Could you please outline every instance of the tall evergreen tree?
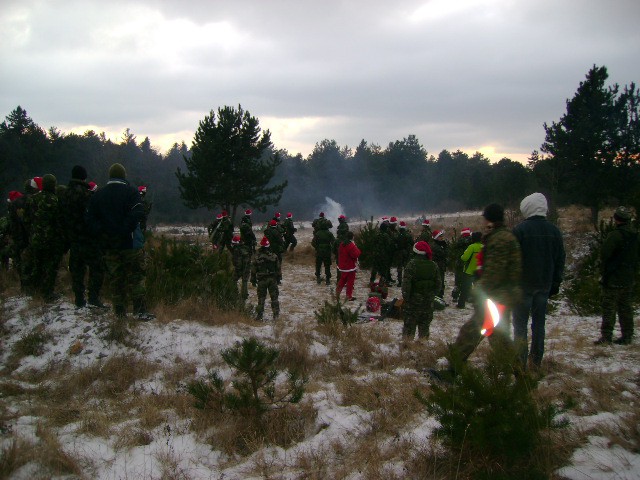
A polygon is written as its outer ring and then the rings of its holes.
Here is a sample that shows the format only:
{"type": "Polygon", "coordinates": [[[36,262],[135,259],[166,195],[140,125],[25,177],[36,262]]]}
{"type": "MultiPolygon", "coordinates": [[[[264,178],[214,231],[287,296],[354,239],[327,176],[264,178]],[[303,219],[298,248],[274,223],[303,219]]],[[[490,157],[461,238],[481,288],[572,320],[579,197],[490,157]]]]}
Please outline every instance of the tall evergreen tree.
{"type": "Polygon", "coordinates": [[[176,172],[182,199],[189,208],[205,207],[210,210],[219,206],[229,211],[233,219],[238,206],[243,205],[264,211],[268,205],[277,205],[287,184],[287,180],[271,187],[269,183],[281,161],[277,153],[268,157],[272,144],[269,130],[262,132],[257,118],[252,116],[239,105],[237,109],[227,106],[218,108],[217,117],[213,110],[200,122],[192,145],[190,158],[185,158],[187,173],[183,173],[179,167],[176,172]]]}
{"type": "Polygon", "coordinates": [[[585,81],[581,82],[574,97],[566,102],[568,109],[558,122],[554,122],[550,125],[544,124],[546,138],[541,150],[549,155],[557,162],[565,166],[554,169],[564,175],[558,179],[560,190],[571,193],[570,201],[574,201],[590,207],[594,224],[597,222],[598,211],[614,192],[614,161],[620,148],[619,108],[615,108],[618,91],[618,84],[609,87],[605,85],[608,75],[606,67],[598,67],[594,65],[587,74],[585,81]]]}

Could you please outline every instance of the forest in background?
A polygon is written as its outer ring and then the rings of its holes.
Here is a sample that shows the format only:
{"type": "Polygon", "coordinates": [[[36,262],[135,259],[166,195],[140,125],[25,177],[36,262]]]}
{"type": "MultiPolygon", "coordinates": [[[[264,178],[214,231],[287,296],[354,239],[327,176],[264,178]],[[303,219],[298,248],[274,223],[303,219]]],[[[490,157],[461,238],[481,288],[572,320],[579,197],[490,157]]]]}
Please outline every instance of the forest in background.
{"type": "MultiPolygon", "coordinates": [[[[481,153],[470,155],[461,151],[442,151],[436,155],[430,154],[414,134],[392,142],[385,147],[363,141],[354,149],[329,139],[320,140],[306,158],[272,146],[262,155],[266,158],[277,153],[281,161],[270,183],[288,182],[280,201],[254,217],[258,221],[269,219],[275,211],[292,212],[296,220],[314,219],[327,196],[341,204],[349,217],[366,218],[383,214],[403,215],[480,209],[488,203],[496,202],[515,208],[524,196],[535,191],[546,193],[553,207],[577,203],[589,207],[594,213],[605,206],[625,203],[637,208],[640,203],[640,124],[638,118],[640,99],[634,83],[623,88],[606,85],[607,68],[593,66],[572,99],[567,101],[567,112],[559,121],[544,125],[546,136],[540,152],[533,150],[527,165],[505,158],[493,163],[481,153]]],[[[104,186],[110,164],[117,162],[124,164],[131,184],[148,186],[148,198],[154,203],[149,223],[208,223],[216,212],[186,207],[180,194],[176,172],[192,154],[185,142],[175,144],[164,155],[153,147],[148,137],[140,142],[128,128],[118,143],[108,139],[105,134],[88,131],[81,135],[62,132],[54,127],[44,130],[18,105],[0,125],[0,180],[5,198],[10,190],[22,190],[25,179],[52,172],[61,184],[67,185],[73,165],[82,164],[89,172],[89,179],[104,186]]]]}

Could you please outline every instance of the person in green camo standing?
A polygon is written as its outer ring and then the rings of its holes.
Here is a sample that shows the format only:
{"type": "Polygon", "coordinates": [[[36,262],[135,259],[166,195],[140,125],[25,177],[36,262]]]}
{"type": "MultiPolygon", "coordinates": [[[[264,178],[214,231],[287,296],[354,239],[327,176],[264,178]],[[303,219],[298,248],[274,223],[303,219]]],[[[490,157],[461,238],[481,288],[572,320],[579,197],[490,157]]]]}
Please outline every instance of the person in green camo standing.
{"type": "Polygon", "coordinates": [[[240,292],[243,302],[247,300],[248,296],[248,284],[250,276],[252,252],[250,246],[243,243],[239,235],[235,235],[232,239],[230,249],[232,253],[232,260],[234,268],[234,282],[241,280],[241,288],[240,292]]]}
{"type": "Polygon", "coordinates": [[[276,254],[270,250],[270,243],[266,235],[260,242],[259,247],[254,256],[251,268],[251,282],[253,286],[257,288],[258,303],[256,309],[256,319],[262,322],[264,312],[266,296],[269,292],[274,321],[278,319],[280,311],[279,300],[278,277],[278,259],[276,254]]]}

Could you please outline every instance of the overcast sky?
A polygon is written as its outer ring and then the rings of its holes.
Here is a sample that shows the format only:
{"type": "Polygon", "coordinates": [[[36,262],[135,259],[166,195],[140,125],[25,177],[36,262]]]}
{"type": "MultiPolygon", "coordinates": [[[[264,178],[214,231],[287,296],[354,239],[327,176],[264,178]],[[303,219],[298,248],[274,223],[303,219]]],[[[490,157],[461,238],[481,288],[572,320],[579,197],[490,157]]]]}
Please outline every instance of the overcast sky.
{"type": "Polygon", "coordinates": [[[63,132],[103,131],[113,140],[119,142],[126,127],[141,141],[147,136],[163,154],[174,142],[184,141],[190,146],[199,121],[222,105],[241,106],[259,119],[262,129],[271,129],[274,146],[307,156],[316,143],[329,138],[355,149],[362,139],[384,147],[413,133],[430,154],[437,155],[442,149],[484,152],[493,162],[505,156],[522,161],[544,141],[543,123],[557,121],[565,111],[565,103],[594,64],[607,66],[610,83],[628,84],[640,81],[640,0],[398,0],[236,1],[198,0],[58,1],[0,0],[0,115],[2,119],[20,104],[43,129],[55,126],[63,132]]]}

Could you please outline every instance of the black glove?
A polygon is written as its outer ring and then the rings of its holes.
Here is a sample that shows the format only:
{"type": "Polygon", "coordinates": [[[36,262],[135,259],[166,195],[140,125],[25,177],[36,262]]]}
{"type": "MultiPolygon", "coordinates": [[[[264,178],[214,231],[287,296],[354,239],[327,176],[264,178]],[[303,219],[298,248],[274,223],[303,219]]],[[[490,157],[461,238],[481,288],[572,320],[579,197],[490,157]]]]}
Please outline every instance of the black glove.
{"type": "Polygon", "coordinates": [[[552,297],[558,294],[559,293],[560,285],[561,284],[552,284],[551,288],[549,292],[549,297],[552,297]]]}

